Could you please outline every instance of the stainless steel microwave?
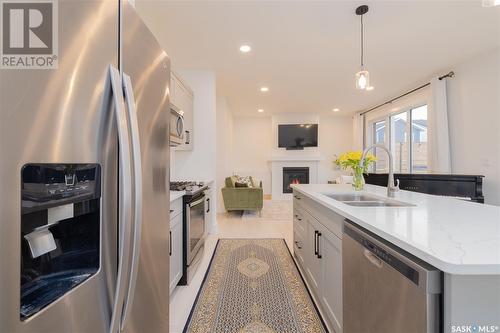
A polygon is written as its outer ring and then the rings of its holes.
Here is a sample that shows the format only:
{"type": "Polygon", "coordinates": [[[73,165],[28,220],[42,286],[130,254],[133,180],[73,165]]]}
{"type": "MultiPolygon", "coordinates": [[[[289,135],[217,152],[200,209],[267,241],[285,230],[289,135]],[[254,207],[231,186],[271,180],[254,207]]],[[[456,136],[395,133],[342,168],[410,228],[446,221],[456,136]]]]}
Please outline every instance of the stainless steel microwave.
{"type": "Polygon", "coordinates": [[[184,142],[184,122],[183,111],[178,108],[172,104],[170,104],[170,124],[169,128],[170,146],[178,146],[184,142]]]}

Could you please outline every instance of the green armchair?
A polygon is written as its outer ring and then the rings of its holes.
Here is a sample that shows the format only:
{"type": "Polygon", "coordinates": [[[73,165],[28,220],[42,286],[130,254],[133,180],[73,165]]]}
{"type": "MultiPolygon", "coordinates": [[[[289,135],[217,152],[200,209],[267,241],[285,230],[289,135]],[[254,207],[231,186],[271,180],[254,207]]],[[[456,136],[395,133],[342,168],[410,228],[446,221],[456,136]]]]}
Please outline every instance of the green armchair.
{"type": "Polygon", "coordinates": [[[236,187],[236,176],[235,176],[225,178],[225,187],[221,189],[224,203],[226,211],[243,210],[252,210],[261,212],[263,205],[263,194],[262,181],[258,184],[252,176],[251,179],[253,187],[236,187]]]}

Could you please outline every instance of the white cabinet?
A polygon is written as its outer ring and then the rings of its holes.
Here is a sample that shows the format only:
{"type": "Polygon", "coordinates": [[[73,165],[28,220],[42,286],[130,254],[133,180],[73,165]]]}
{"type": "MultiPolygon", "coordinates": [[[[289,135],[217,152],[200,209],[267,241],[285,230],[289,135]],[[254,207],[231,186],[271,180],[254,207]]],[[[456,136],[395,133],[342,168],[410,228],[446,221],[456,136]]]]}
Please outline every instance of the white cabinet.
{"type": "Polygon", "coordinates": [[[343,222],[343,217],[332,212],[328,215],[318,214],[315,210],[314,203],[303,196],[297,196],[294,192],[294,254],[307,282],[311,292],[315,299],[329,327],[337,333],[342,332],[342,255],[341,251],[342,245],[341,234],[337,234],[339,229],[343,222]],[[301,248],[297,248],[296,241],[300,242],[301,248]]]}
{"type": "Polygon", "coordinates": [[[307,234],[306,227],[307,229],[307,225],[301,210],[298,208],[294,207],[294,216],[293,229],[294,245],[293,252],[298,261],[303,265],[305,260],[304,254],[306,253],[306,249],[304,248],[306,243],[304,238],[307,234]]]}
{"type": "Polygon", "coordinates": [[[319,227],[318,226],[319,223],[308,213],[304,210],[303,214],[305,218],[307,225],[307,232],[305,248],[306,253],[305,256],[305,270],[313,291],[316,296],[321,293],[320,286],[321,288],[321,263],[317,256],[318,254],[317,240],[319,227]]]}
{"type": "Polygon", "coordinates": [[[170,293],[172,292],[182,277],[183,271],[182,261],[183,257],[182,249],[183,239],[183,227],[182,198],[179,198],[171,203],[170,230],[169,237],[170,241],[169,245],[170,265],[170,281],[169,285],[170,293]]]}
{"type": "Polygon", "coordinates": [[[184,82],[182,80],[179,75],[174,72],[171,73],[170,92],[170,102],[182,111],[184,119],[184,143],[172,149],[177,150],[193,150],[194,111],[194,95],[190,87],[184,82]]]}
{"type": "Polygon", "coordinates": [[[320,299],[328,320],[336,332],[342,332],[342,253],[341,255],[342,242],[339,238],[323,226],[319,227],[318,243],[320,267],[321,267],[320,278],[321,283],[320,288],[320,299]]]}

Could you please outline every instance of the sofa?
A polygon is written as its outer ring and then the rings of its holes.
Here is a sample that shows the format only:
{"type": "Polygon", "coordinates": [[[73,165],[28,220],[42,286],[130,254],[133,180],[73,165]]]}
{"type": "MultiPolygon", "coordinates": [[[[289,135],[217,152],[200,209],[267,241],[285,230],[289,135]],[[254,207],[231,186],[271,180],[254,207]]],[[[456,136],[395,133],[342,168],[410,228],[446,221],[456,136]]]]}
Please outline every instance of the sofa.
{"type": "Polygon", "coordinates": [[[260,215],[263,207],[263,193],[262,182],[258,183],[257,182],[254,177],[249,177],[250,181],[246,184],[239,183],[237,175],[225,178],[225,186],[221,190],[226,211],[245,210],[259,211],[260,215]]]}

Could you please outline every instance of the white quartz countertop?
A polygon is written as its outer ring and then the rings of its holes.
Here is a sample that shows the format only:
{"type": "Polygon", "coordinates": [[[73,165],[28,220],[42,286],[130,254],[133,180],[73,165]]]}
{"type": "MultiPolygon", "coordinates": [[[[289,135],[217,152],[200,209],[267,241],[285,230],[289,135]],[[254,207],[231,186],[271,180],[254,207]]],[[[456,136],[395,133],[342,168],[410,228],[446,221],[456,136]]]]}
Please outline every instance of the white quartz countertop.
{"type": "MultiPolygon", "coordinates": [[[[407,191],[400,191],[395,194],[395,199],[416,205],[411,207],[360,207],[350,206],[326,196],[330,193],[350,193],[354,192],[351,185],[306,184],[308,185],[293,185],[294,189],[306,196],[354,222],[408,252],[447,273],[453,274],[500,275],[500,207],[469,202],[456,199],[430,195],[407,191]]],[[[386,188],[372,185],[366,185],[364,192],[386,197],[386,188]]]]}
{"type": "Polygon", "coordinates": [[[185,191],[170,191],[170,202],[175,201],[177,199],[182,197],[185,193],[185,191]]]}

